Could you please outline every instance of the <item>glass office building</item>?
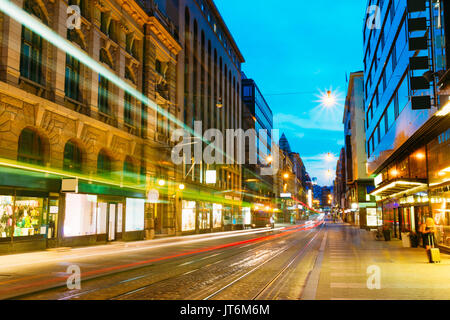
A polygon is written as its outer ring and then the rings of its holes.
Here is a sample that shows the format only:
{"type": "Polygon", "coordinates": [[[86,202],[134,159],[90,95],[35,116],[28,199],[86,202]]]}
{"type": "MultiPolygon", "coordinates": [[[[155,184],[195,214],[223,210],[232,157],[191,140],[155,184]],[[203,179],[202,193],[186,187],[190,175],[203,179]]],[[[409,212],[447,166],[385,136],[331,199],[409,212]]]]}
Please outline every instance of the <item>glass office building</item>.
{"type": "MultiPolygon", "coordinates": [[[[439,160],[439,168],[435,169],[429,165],[431,159],[449,158],[448,147],[436,147],[436,141],[445,141],[441,137],[449,127],[448,114],[444,113],[447,101],[442,80],[447,67],[446,56],[446,9],[440,0],[369,0],[363,32],[364,44],[364,85],[366,144],[368,159],[367,168],[369,173],[375,180],[376,188],[371,194],[377,197],[377,210],[382,212],[384,224],[390,227],[395,237],[401,238],[403,232],[417,231],[420,224],[428,217],[433,217],[440,230],[444,229],[449,220],[441,219],[434,207],[443,207],[442,198],[437,195],[434,200],[430,195],[436,193],[430,178],[433,174],[442,174],[450,164],[445,160],[439,160]]],[[[445,235],[442,231],[438,237],[439,244],[445,245],[445,235]]],[[[438,188],[447,188],[445,180],[440,179],[438,188]]]]}

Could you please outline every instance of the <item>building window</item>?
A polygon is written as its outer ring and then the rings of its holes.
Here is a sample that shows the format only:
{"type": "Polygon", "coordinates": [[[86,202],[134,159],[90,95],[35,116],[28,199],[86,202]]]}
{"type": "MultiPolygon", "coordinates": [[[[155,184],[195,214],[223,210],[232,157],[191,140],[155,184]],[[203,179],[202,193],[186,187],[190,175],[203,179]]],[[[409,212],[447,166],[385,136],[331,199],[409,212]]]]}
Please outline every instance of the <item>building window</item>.
{"type": "Polygon", "coordinates": [[[65,95],[70,98],[79,101],[80,97],[79,87],[80,67],[80,63],[78,60],[67,54],[66,57],[65,83],[65,95]]]}
{"type": "Polygon", "coordinates": [[[98,107],[99,111],[105,114],[110,114],[109,97],[108,99],[109,93],[109,81],[104,77],[100,75],[99,74],[99,79],[98,84],[99,82],[98,91],[98,107]]]}
{"type": "Polygon", "coordinates": [[[44,156],[43,143],[41,137],[34,131],[30,129],[24,129],[21,134],[19,138],[18,153],[18,161],[33,164],[40,165],[44,165],[44,156]]]}
{"type": "Polygon", "coordinates": [[[111,176],[111,159],[103,150],[99,152],[97,163],[97,173],[98,175],[106,178],[110,178],[111,176]]]}
{"type": "Polygon", "coordinates": [[[41,77],[42,73],[42,38],[30,30],[22,26],[21,60],[20,63],[20,70],[21,76],[39,84],[43,82],[41,77]]]}
{"type": "Polygon", "coordinates": [[[82,154],[81,150],[78,146],[78,145],[71,141],[70,141],[66,143],[64,151],[63,169],[66,171],[81,173],[82,169],[82,154]]]}
{"type": "Polygon", "coordinates": [[[132,113],[133,107],[132,96],[128,93],[126,91],[124,98],[124,119],[125,123],[129,125],[133,125],[133,111],[132,113]]]}

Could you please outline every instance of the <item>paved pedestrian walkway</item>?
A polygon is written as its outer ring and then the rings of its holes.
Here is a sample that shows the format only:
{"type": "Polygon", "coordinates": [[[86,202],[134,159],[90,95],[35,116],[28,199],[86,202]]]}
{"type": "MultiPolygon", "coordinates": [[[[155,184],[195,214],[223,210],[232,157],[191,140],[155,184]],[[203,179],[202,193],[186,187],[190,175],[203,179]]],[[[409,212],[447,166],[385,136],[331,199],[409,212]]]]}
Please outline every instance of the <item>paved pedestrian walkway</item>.
{"type": "MultiPolygon", "coordinates": [[[[433,300],[450,299],[450,256],[441,252],[442,263],[438,264],[429,264],[426,253],[424,248],[404,248],[401,241],[395,240],[388,242],[375,240],[374,232],[370,232],[342,223],[336,224],[328,223],[326,238],[316,261],[315,269],[320,268],[320,274],[316,290],[314,291],[316,300],[401,300],[405,299],[422,300],[433,300]],[[379,272],[379,290],[377,286],[377,280],[375,276],[379,272]]],[[[309,291],[309,299],[314,299],[309,291]]]]}

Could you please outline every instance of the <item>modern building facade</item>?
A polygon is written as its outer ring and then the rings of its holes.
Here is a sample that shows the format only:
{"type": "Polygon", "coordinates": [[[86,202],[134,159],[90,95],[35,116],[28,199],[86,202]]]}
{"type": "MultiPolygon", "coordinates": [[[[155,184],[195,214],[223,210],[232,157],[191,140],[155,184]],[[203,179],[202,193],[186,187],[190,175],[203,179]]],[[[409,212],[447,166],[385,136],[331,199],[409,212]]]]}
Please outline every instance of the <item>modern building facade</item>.
{"type": "MultiPolygon", "coordinates": [[[[183,47],[178,58],[178,82],[177,106],[180,111],[179,118],[187,128],[196,129],[196,123],[203,135],[209,129],[218,129],[221,133],[224,142],[227,129],[242,129],[241,66],[244,58],[213,1],[209,0],[181,0],[177,2],[179,10],[179,40],[183,47]]],[[[216,230],[229,230],[243,227],[244,219],[241,204],[242,199],[241,192],[242,168],[237,162],[237,152],[225,148],[225,142],[222,147],[216,149],[224,153],[223,163],[211,164],[205,163],[203,158],[196,159],[195,155],[182,166],[178,168],[177,179],[184,181],[185,189],[180,192],[178,218],[182,226],[180,231],[184,233],[201,232],[208,232],[216,230]]],[[[196,144],[204,151],[212,141],[205,139],[192,142],[194,150],[196,144]]]]}
{"type": "Polygon", "coordinates": [[[273,125],[273,114],[256,83],[253,79],[248,79],[243,73],[242,81],[243,117],[242,122],[244,131],[254,130],[255,134],[254,142],[250,139],[248,144],[246,144],[246,163],[243,167],[243,177],[244,207],[250,209],[252,214],[262,214],[257,212],[269,209],[269,211],[273,210],[275,204],[273,201],[275,197],[273,182],[273,176],[263,174],[261,169],[271,166],[273,161],[272,135],[273,125]],[[254,151],[257,154],[249,154],[254,151]],[[250,147],[250,143],[255,144],[250,147]],[[254,160],[250,161],[251,157],[254,160]]]}
{"type": "Polygon", "coordinates": [[[348,205],[346,205],[346,187],[345,164],[345,148],[342,148],[340,154],[336,167],[336,178],[334,184],[334,194],[333,198],[334,202],[334,206],[338,212],[342,214],[347,207],[348,209],[348,205]]]}
{"type": "Polygon", "coordinates": [[[367,162],[367,156],[365,144],[365,130],[364,89],[364,77],[363,72],[356,72],[350,74],[343,118],[345,141],[345,150],[344,154],[345,158],[345,195],[346,203],[345,212],[346,221],[353,223],[363,228],[378,227],[376,212],[376,208],[375,197],[368,195],[373,189],[373,179],[368,176],[366,164],[367,162]]]}
{"type": "Polygon", "coordinates": [[[427,217],[433,217],[438,226],[437,242],[444,247],[449,245],[448,195],[449,179],[447,170],[450,162],[447,134],[449,127],[448,96],[446,73],[448,67],[446,50],[447,44],[448,4],[442,1],[417,0],[413,1],[399,0],[401,1],[369,1],[367,6],[376,4],[380,5],[380,28],[370,28],[370,23],[364,25],[364,60],[366,131],[368,162],[367,166],[369,175],[375,179],[376,189],[370,194],[377,197],[377,214],[382,215],[384,224],[392,229],[394,236],[401,237],[401,232],[417,230],[427,217]]]}

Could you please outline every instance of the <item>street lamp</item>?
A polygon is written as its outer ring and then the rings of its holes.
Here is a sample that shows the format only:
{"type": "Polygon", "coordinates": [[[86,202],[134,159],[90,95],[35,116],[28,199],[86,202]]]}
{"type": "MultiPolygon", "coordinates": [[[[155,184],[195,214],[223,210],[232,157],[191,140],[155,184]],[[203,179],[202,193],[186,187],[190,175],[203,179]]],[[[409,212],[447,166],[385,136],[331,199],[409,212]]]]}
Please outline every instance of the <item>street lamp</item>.
{"type": "Polygon", "coordinates": [[[185,185],[184,184],[180,184],[179,187],[180,190],[184,190],[185,189],[185,185]]]}
{"type": "Polygon", "coordinates": [[[284,179],[288,179],[289,178],[289,174],[287,173],[286,172],[283,176],[284,179]]]}
{"type": "Polygon", "coordinates": [[[328,90],[325,95],[322,95],[321,100],[322,104],[327,107],[332,107],[336,104],[337,100],[337,99],[334,93],[330,90],[328,90]]]}
{"type": "Polygon", "coordinates": [[[158,182],[158,185],[162,187],[163,186],[165,185],[165,181],[162,179],[161,178],[158,182]]]}

